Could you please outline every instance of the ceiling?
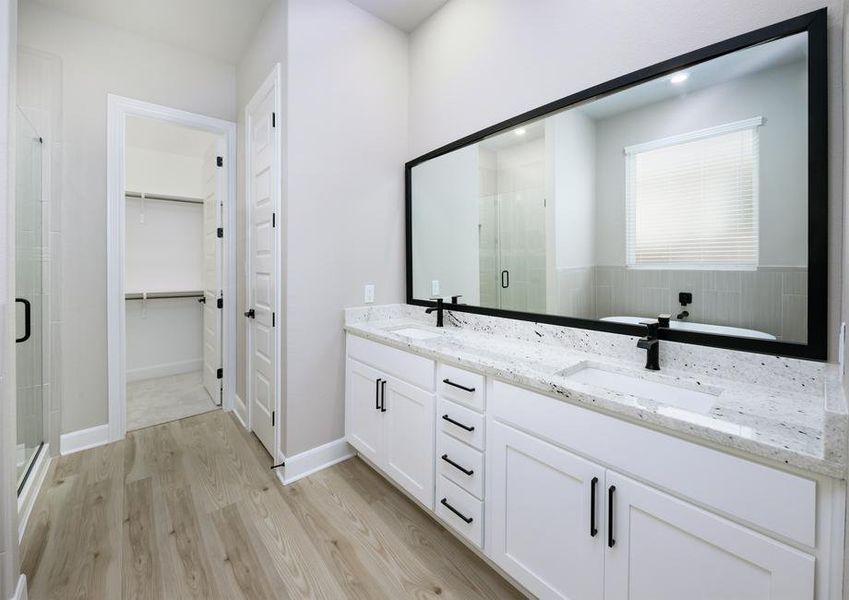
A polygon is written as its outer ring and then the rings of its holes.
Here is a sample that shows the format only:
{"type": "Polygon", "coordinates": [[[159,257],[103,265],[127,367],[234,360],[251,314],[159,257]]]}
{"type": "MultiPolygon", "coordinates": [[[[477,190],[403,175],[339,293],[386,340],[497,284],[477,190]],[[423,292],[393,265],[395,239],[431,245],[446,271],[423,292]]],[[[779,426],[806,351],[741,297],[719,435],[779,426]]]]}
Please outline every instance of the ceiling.
{"type": "Polygon", "coordinates": [[[412,31],[445,4],[449,0],[349,0],[354,4],[383,20],[406,32],[412,31]]]}
{"type": "Polygon", "coordinates": [[[211,133],[174,124],[165,121],[138,117],[128,117],[126,124],[126,145],[131,147],[198,158],[202,158],[211,144],[216,141],[216,136],[211,133]]]}
{"type": "Polygon", "coordinates": [[[119,28],[163,42],[194,51],[213,58],[233,64],[237,63],[272,0],[25,0],[106,25],[119,28]]]}

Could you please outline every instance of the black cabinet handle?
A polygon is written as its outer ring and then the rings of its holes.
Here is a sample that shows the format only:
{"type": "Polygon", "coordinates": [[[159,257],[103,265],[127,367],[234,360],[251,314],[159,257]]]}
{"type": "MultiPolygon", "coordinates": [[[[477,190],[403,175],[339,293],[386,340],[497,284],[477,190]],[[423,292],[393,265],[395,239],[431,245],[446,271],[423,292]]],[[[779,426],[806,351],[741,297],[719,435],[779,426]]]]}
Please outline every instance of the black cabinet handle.
{"type": "Polygon", "coordinates": [[[380,412],[387,412],[387,409],[385,407],[385,398],[386,380],[381,380],[381,393],[380,412]]]}
{"type": "Polygon", "coordinates": [[[380,384],[382,380],[380,378],[376,379],[375,396],[375,409],[378,410],[380,409],[380,384]]]}
{"type": "Polygon", "coordinates": [[[468,476],[472,476],[474,474],[474,470],[470,470],[463,467],[455,462],[449,458],[447,454],[442,454],[441,459],[454,467],[462,472],[468,476]]]}
{"type": "Polygon", "coordinates": [[[244,313],[244,316],[248,318],[255,319],[255,309],[252,308],[250,309],[244,313]]]}
{"type": "Polygon", "coordinates": [[[608,490],[608,547],[613,548],[615,544],[614,533],[614,494],[616,487],[611,485],[608,490]]]}
{"type": "Polygon", "coordinates": [[[468,524],[472,523],[474,519],[471,517],[467,517],[460,512],[448,503],[446,498],[442,498],[439,502],[460,518],[466,523],[468,524]]]}
{"type": "Polygon", "coordinates": [[[509,286],[509,271],[504,269],[501,273],[501,287],[505,289],[510,287],[509,286]]]}
{"type": "Polygon", "coordinates": [[[468,426],[461,423],[451,418],[445,413],[441,418],[446,421],[463,429],[469,432],[474,431],[475,427],[473,426],[468,426]]]}
{"type": "Polygon", "coordinates": [[[443,383],[462,390],[469,392],[475,392],[475,387],[467,387],[456,383],[451,381],[447,378],[443,379],[443,383]]]}
{"type": "Polygon", "coordinates": [[[590,536],[595,537],[598,532],[596,525],[596,489],[598,482],[598,478],[594,476],[591,480],[590,499],[590,536]]]}
{"type": "Polygon", "coordinates": [[[24,335],[20,338],[16,338],[16,343],[21,343],[27,341],[31,336],[31,304],[29,300],[22,298],[15,298],[15,303],[22,303],[24,306],[24,335]]]}

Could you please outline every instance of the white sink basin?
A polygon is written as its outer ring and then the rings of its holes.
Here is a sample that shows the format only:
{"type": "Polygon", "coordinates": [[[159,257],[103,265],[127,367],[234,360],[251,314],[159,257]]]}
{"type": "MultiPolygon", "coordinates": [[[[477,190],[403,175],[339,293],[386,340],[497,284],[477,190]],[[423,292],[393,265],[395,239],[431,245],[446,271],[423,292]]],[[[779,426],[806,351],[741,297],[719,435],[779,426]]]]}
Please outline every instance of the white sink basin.
{"type": "Polygon", "coordinates": [[[699,391],[676,385],[649,380],[594,366],[586,365],[579,367],[571,372],[562,373],[568,380],[612,391],[631,395],[640,398],[698,413],[708,413],[716,402],[716,398],[721,390],[699,391]]]}
{"type": "Polygon", "coordinates": [[[436,338],[441,336],[441,333],[430,331],[413,327],[406,327],[394,330],[391,332],[413,340],[423,340],[436,338]]]}

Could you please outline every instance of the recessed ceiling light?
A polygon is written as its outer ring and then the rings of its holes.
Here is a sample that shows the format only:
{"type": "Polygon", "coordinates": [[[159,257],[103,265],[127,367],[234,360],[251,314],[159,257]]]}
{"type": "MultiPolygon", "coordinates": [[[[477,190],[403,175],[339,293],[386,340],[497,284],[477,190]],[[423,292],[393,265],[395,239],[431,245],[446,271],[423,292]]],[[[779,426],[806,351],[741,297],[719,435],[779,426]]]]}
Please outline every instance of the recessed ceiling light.
{"type": "Polygon", "coordinates": [[[514,130],[514,135],[515,133],[518,137],[519,136],[525,135],[526,131],[526,129],[522,127],[521,127],[514,130]]]}
{"type": "Polygon", "coordinates": [[[689,77],[689,73],[685,72],[679,72],[674,74],[670,78],[670,82],[674,84],[680,84],[686,81],[689,77]]]}

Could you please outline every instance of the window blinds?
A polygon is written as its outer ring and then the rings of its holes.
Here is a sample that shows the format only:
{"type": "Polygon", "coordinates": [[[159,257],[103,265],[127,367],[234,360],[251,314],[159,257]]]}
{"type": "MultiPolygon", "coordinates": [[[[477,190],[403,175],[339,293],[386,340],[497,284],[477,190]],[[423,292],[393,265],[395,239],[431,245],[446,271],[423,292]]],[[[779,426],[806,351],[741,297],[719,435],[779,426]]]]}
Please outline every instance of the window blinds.
{"type": "Polygon", "coordinates": [[[758,261],[758,128],[763,122],[761,116],[751,119],[626,148],[626,264],[631,267],[694,269],[755,269],[758,261]]]}

